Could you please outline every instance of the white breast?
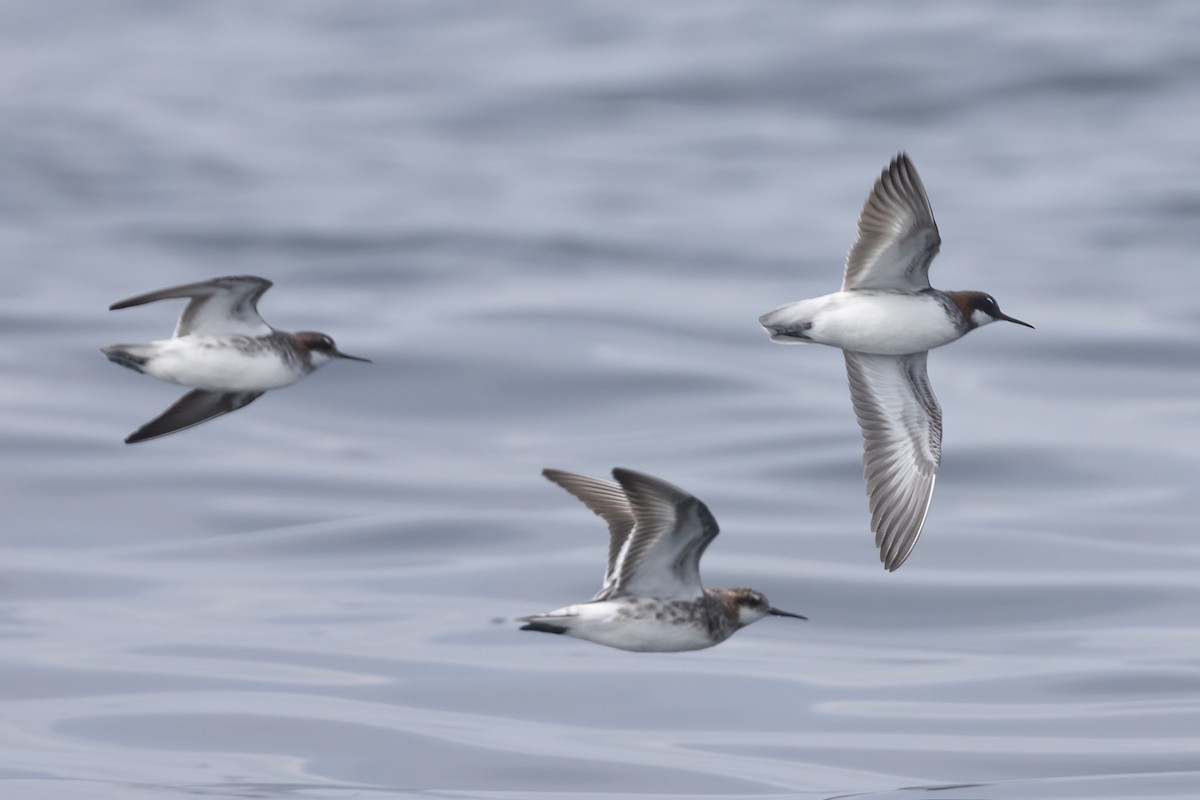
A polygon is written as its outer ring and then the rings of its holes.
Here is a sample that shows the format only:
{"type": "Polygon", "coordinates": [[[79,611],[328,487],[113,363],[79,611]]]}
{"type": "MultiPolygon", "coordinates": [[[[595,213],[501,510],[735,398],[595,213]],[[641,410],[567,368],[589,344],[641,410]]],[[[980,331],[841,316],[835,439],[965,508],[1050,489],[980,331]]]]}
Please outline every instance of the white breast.
{"type": "Polygon", "coordinates": [[[578,616],[569,623],[567,634],[572,636],[623,650],[662,652],[686,651],[707,648],[717,643],[698,625],[689,621],[673,621],[668,614],[662,620],[655,617],[630,618],[628,604],[620,601],[586,603],[564,609],[578,616]]]}
{"type": "Polygon", "coordinates": [[[941,302],[934,296],[886,292],[872,292],[859,290],[832,294],[820,299],[825,301],[812,318],[812,327],[808,334],[813,341],[856,352],[883,355],[903,355],[922,352],[947,344],[961,337],[962,331],[950,318],[941,302]]]}
{"type": "Polygon", "coordinates": [[[159,379],[209,391],[229,392],[254,390],[261,391],[287,386],[299,380],[303,373],[291,365],[272,349],[261,349],[248,352],[232,345],[220,338],[197,336],[186,336],[153,343],[161,348],[144,368],[145,372],[159,379]]]}

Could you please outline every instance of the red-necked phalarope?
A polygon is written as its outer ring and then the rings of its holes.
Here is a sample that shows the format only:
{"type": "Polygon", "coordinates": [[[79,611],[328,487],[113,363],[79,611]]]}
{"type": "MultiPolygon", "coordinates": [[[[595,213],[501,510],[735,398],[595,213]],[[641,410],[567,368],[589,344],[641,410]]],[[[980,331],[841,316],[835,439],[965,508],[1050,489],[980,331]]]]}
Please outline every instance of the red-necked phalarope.
{"type": "Polygon", "coordinates": [[[702,554],[719,532],[717,522],[703,502],[675,486],[649,475],[619,468],[612,471],[617,483],[547,468],[542,474],[568,491],[608,523],[610,534],[609,556],[602,590],[591,601],[524,618],[523,630],[563,634],[624,650],[665,652],[703,649],[724,641],[736,631],[768,615],[807,619],[800,615],[773,609],[763,594],[753,589],[705,589],[700,582],[699,564],[702,554]]]}
{"type": "Polygon", "coordinates": [[[231,276],[149,292],[112,304],[110,311],[166,299],[189,298],[171,339],[141,344],[116,344],[101,349],[112,362],[168,382],[195,387],[168,409],[127,437],[125,443],[136,443],[179,431],[248,405],[268,390],[291,385],[336,357],[366,362],[370,360],[341,353],[328,335],[314,332],[287,333],[270,327],[257,312],[256,303],[272,282],[256,276],[231,276]]]}
{"type": "Polygon", "coordinates": [[[1002,313],[991,295],[974,291],[941,291],[930,287],[927,268],[939,249],[941,240],[924,187],[909,157],[901,152],[882,173],[860,213],[858,237],[847,257],[842,291],[788,304],[760,317],[760,321],[777,343],[813,342],[838,347],[844,350],[853,405],[865,440],[864,465],[874,533],[882,562],[888,570],[896,570],[910,554],[924,526],[940,461],[942,431],[940,407],[929,383],[926,370],[927,351],[954,341],[976,328],[998,320],[1034,327],[1002,313]]]}

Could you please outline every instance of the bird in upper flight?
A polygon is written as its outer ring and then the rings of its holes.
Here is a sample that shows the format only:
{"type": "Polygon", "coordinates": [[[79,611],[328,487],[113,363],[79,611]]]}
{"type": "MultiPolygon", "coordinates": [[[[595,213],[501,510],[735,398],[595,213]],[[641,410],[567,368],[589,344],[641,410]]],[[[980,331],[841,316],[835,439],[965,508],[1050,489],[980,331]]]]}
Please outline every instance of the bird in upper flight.
{"type": "Polygon", "coordinates": [[[941,458],[942,413],[926,374],[927,351],[955,341],[977,327],[1001,320],[1033,328],[1030,324],[1003,314],[993,296],[980,291],[943,291],[930,287],[927,270],[942,243],[924,187],[909,157],[901,152],[883,172],[866,201],[859,218],[858,237],[847,257],[842,291],[791,303],[761,316],[759,321],[777,343],[822,343],[844,350],[852,402],[865,440],[864,463],[873,531],[883,564],[890,572],[901,566],[914,548],[926,519],[941,458]]]}

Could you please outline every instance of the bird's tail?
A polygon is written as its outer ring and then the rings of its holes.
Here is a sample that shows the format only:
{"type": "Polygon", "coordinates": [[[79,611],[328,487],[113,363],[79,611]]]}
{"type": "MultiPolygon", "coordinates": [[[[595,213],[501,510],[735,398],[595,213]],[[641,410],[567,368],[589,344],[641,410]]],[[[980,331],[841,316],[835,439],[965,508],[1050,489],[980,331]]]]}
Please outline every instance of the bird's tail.
{"type": "Polygon", "coordinates": [[[542,632],[556,634],[567,634],[568,628],[564,626],[550,623],[534,618],[522,618],[527,623],[519,629],[523,630],[542,632]]]}
{"type": "Polygon", "coordinates": [[[146,344],[117,344],[101,348],[101,352],[112,362],[133,370],[139,373],[144,372],[143,368],[153,351],[153,346],[146,344]]]}
{"type": "Polygon", "coordinates": [[[800,312],[797,308],[800,304],[794,303],[774,310],[759,317],[759,322],[768,332],[773,341],[784,343],[812,342],[807,333],[813,326],[809,314],[800,312]]]}
{"type": "Polygon", "coordinates": [[[568,633],[572,625],[578,617],[577,613],[567,612],[563,609],[555,612],[550,612],[522,617],[518,618],[518,621],[526,623],[521,629],[548,633],[561,634],[568,633]]]}

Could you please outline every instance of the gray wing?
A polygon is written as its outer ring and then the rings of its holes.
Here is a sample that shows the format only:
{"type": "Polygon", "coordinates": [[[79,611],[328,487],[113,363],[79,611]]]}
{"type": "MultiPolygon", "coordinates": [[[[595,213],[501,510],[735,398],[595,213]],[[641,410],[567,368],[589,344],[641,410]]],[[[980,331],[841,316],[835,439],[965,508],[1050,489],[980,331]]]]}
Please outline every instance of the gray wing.
{"type": "Polygon", "coordinates": [[[844,351],[852,400],[865,442],[863,461],[872,518],[871,526],[882,561],[888,570],[896,570],[910,554],[923,528],[940,462],[942,430],[940,407],[929,383],[926,368],[927,352],[898,356],[870,355],[844,351]]]}
{"type": "Polygon", "coordinates": [[[676,486],[649,475],[617,467],[612,473],[624,491],[635,519],[635,525],[618,556],[615,585],[599,599],[623,596],[644,596],[668,599],[694,599],[703,595],[699,572],[699,561],[707,547],[719,532],[719,527],[704,503],[676,486]]]}
{"type": "Polygon", "coordinates": [[[125,439],[125,443],[130,444],[161,437],[202,423],[213,418],[244,407],[262,395],[262,392],[223,393],[206,391],[197,389],[186,394],[159,416],[144,425],[125,439]]]}
{"type": "Polygon", "coordinates": [[[271,281],[255,276],[226,276],[202,282],[167,288],[129,298],[111,305],[109,310],[117,310],[165,299],[186,298],[191,299],[180,317],[173,335],[179,337],[191,334],[218,336],[240,335],[247,336],[261,336],[273,332],[257,312],[256,305],[263,293],[273,285],[271,281]]]}
{"type": "Polygon", "coordinates": [[[941,240],[925,190],[913,165],[906,154],[902,153],[895,158],[877,181],[860,214],[858,237],[847,257],[843,289],[929,289],[928,267],[940,248],[941,240]]]}
{"type": "Polygon", "coordinates": [[[633,512],[621,486],[614,482],[553,469],[543,469],[543,476],[560,486],[578,499],[608,524],[610,534],[609,553],[601,594],[611,589],[615,579],[615,568],[620,551],[635,524],[633,512]]]}

